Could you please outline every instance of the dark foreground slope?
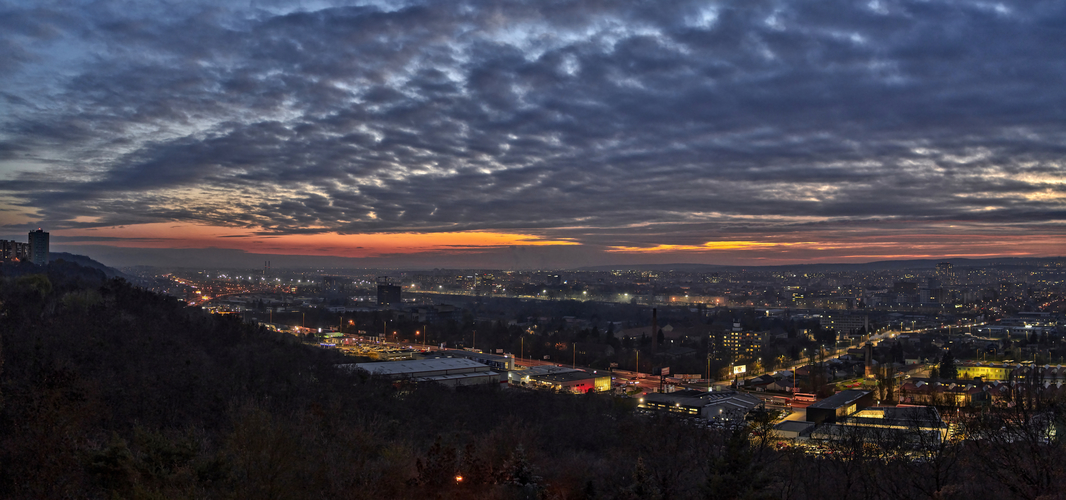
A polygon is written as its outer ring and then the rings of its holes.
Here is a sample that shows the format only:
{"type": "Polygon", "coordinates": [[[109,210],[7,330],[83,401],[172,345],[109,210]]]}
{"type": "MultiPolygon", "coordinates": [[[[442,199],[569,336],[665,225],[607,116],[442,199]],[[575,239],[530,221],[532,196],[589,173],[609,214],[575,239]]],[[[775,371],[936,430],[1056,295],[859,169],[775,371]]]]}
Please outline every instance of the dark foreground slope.
{"type": "Polygon", "coordinates": [[[228,317],[206,315],[175,300],[139,290],[94,271],[69,267],[6,274],[0,282],[0,370],[0,498],[827,498],[833,496],[862,498],[983,497],[996,494],[1034,498],[1054,492],[1062,477],[1061,443],[1045,443],[1010,459],[1030,470],[1045,466],[1044,476],[1013,483],[988,465],[1004,453],[986,446],[943,446],[918,463],[885,442],[881,448],[843,443],[835,454],[816,459],[795,451],[777,451],[755,424],[731,429],[704,429],[676,419],[642,416],[610,397],[561,395],[500,389],[452,391],[431,385],[396,384],[333,370],[338,354],[306,346],[228,317]]]}

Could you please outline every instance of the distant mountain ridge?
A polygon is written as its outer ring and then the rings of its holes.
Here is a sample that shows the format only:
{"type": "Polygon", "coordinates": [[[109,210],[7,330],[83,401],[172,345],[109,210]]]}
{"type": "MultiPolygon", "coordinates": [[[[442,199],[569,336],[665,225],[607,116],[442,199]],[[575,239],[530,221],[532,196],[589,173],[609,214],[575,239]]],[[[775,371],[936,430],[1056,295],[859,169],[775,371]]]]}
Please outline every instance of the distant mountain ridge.
{"type": "Polygon", "coordinates": [[[764,266],[751,266],[696,264],[687,263],[669,264],[619,265],[590,266],[574,269],[578,271],[602,271],[619,270],[652,271],[709,272],[728,270],[785,270],[811,272],[894,270],[903,269],[934,269],[938,263],[947,262],[959,268],[973,267],[1036,265],[1059,262],[1063,262],[1066,258],[1062,257],[1044,257],[1040,258],[1001,258],[979,259],[953,258],[879,261],[864,263],[846,263],[802,264],[764,266]]]}

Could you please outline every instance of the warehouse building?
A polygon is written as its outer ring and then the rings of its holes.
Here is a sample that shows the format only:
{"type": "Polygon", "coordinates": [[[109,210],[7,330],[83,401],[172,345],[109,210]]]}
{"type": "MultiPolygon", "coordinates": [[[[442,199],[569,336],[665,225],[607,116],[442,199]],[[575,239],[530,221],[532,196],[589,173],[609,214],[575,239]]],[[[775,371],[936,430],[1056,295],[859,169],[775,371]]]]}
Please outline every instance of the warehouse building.
{"type": "Polygon", "coordinates": [[[707,392],[695,390],[683,390],[670,393],[651,393],[642,397],[638,406],[647,410],[663,411],[702,418],[707,420],[738,421],[762,403],[760,399],[745,393],[736,391],[719,391],[707,392]]]}
{"type": "Polygon", "coordinates": [[[535,388],[546,388],[555,390],[579,393],[611,391],[611,373],[595,371],[591,372],[569,368],[553,366],[539,366],[524,370],[508,372],[508,380],[511,384],[535,388]]]}
{"type": "Polygon", "coordinates": [[[860,410],[836,421],[819,426],[810,434],[813,439],[832,440],[846,438],[858,438],[868,442],[908,443],[919,448],[936,446],[948,437],[949,427],[942,419],[935,407],[923,406],[908,406],[906,407],[871,407],[860,410]]]}
{"type": "Polygon", "coordinates": [[[488,366],[472,360],[463,358],[442,358],[436,359],[393,361],[374,363],[358,363],[338,365],[338,368],[349,370],[364,370],[373,375],[394,379],[407,379],[418,382],[434,382],[453,387],[483,384],[499,384],[501,380],[500,374],[494,371],[488,366]]]}
{"type": "Polygon", "coordinates": [[[862,409],[873,406],[874,402],[873,392],[860,390],[846,390],[816,402],[806,408],[806,419],[816,424],[833,423],[862,409]]]}
{"type": "Polygon", "coordinates": [[[425,359],[442,358],[464,358],[473,360],[486,365],[492,369],[498,371],[510,371],[515,369],[515,361],[513,355],[504,355],[492,354],[468,350],[443,350],[425,355],[425,359]]]}

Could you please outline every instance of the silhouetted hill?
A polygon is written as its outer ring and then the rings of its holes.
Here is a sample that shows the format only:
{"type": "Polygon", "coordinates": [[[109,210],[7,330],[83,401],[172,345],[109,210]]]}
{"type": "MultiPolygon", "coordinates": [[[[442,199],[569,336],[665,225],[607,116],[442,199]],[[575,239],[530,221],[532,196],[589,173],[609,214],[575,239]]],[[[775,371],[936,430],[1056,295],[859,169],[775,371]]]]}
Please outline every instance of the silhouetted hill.
{"type": "Polygon", "coordinates": [[[49,252],[49,258],[50,262],[61,260],[75,263],[81,266],[101,270],[107,278],[113,278],[118,277],[128,279],[129,277],[120,271],[105,265],[86,256],[62,252],[49,252]]]}

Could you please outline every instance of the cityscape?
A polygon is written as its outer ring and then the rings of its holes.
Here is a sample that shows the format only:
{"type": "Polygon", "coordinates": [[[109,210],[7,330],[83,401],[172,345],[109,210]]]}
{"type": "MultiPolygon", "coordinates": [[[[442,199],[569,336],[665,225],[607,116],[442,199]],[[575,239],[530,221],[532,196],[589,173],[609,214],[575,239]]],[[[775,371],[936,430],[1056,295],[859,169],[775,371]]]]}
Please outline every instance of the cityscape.
{"type": "Polygon", "coordinates": [[[288,0],[151,2],[146,0],[0,1],[0,499],[384,499],[587,500],[1060,499],[1066,497],[1066,46],[1066,3],[962,0],[754,0],[288,0]]]}

